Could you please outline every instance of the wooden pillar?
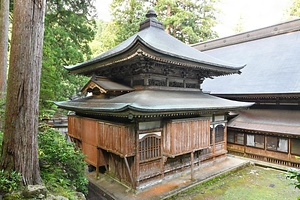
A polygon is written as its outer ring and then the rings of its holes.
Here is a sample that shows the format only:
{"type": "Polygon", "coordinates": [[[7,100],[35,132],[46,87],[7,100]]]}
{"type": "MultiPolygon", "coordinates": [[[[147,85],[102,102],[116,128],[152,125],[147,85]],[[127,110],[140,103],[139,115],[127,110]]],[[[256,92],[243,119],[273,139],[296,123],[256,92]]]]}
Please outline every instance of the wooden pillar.
{"type": "Polygon", "coordinates": [[[99,154],[100,149],[97,148],[96,162],[96,178],[100,177],[99,176],[99,166],[100,160],[99,162],[100,157],[99,159],[100,155],[100,152],[99,154]]]}
{"type": "Polygon", "coordinates": [[[291,138],[288,138],[288,160],[291,161],[291,138]]]}
{"type": "Polygon", "coordinates": [[[227,114],[226,112],[224,116],[225,120],[224,133],[224,148],[228,153],[227,148],[227,134],[228,136],[227,132],[228,134],[227,127],[227,114]]]}
{"type": "Polygon", "coordinates": [[[215,124],[213,124],[212,137],[212,145],[213,143],[212,151],[214,157],[215,154],[215,150],[216,146],[215,139],[215,124]]]}
{"type": "Polygon", "coordinates": [[[194,153],[192,150],[191,155],[191,179],[193,182],[194,178],[194,153]]]}
{"type": "MultiPolygon", "coordinates": [[[[163,149],[164,139],[164,135],[165,129],[162,129],[161,134],[161,159],[160,163],[161,171],[161,179],[165,178],[164,177],[164,162],[163,149]]],[[[165,128],[165,125],[164,126],[165,128]]]]}
{"type": "Polygon", "coordinates": [[[136,178],[135,179],[135,183],[134,187],[137,188],[139,185],[139,173],[140,175],[139,166],[140,159],[139,156],[139,136],[138,129],[139,125],[138,127],[138,122],[135,122],[135,131],[134,129],[135,133],[136,152],[135,161],[135,169],[136,167],[135,174],[136,178]]]}
{"type": "Polygon", "coordinates": [[[134,182],[130,168],[128,163],[126,155],[124,157],[125,164],[130,177],[131,182],[132,186],[133,188],[135,184],[134,182]]]}
{"type": "Polygon", "coordinates": [[[216,128],[215,119],[215,114],[213,114],[212,117],[212,123],[213,127],[212,134],[212,150],[213,162],[215,162],[215,158],[216,160],[215,155],[216,144],[215,139],[215,126],[216,128]]]}

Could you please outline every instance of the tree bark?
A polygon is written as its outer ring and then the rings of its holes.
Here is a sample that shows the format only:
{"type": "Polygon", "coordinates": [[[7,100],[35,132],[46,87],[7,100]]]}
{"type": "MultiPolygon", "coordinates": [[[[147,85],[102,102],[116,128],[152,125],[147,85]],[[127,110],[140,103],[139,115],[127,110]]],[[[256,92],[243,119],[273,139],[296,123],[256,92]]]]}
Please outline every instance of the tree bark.
{"type": "Polygon", "coordinates": [[[9,18],[9,0],[0,0],[0,99],[2,96],[3,98],[6,91],[6,84],[7,66],[8,46],[8,38],[9,18]]]}
{"type": "MultiPolygon", "coordinates": [[[[167,15],[165,16],[170,17],[171,15],[171,6],[169,3],[167,6],[167,15]]],[[[169,35],[171,31],[170,28],[171,30],[171,25],[167,25],[166,29],[165,30],[169,35]]]]}
{"type": "Polygon", "coordinates": [[[23,185],[36,184],[41,184],[41,179],[38,158],[38,145],[37,141],[38,127],[39,102],[40,82],[42,58],[43,36],[44,32],[45,0],[28,0],[24,1],[16,0],[14,2],[13,22],[9,68],[7,87],[5,119],[3,143],[2,153],[1,168],[9,171],[14,170],[20,172],[22,176],[23,185]]]}

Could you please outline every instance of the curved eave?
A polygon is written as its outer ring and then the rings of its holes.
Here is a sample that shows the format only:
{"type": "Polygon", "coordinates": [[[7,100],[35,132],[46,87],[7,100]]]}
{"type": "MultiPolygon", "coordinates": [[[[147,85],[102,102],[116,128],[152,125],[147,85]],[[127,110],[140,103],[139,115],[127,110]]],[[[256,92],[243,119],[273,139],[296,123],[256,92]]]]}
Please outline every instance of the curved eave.
{"type": "Polygon", "coordinates": [[[56,105],[64,109],[79,112],[84,112],[97,114],[98,113],[114,114],[131,113],[136,113],[145,115],[153,113],[180,113],[207,112],[225,110],[233,110],[244,109],[254,104],[253,103],[249,103],[233,101],[220,98],[198,92],[189,92],[165,91],[145,90],[143,91],[138,91],[127,93],[111,99],[99,99],[91,97],[78,100],[61,102],[56,102],[56,105]],[[164,99],[164,102],[160,100],[164,99]],[[168,104],[164,103],[168,101],[168,104]]]}
{"type": "Polygon", "coordinates": [[[65,106],[61,106],[58,102],[54,103],[59,107],[66,110],[73,111],[77,113],[87,114],[92,115],[98,116],[102,116],[121,117],[130,118],[130,116],[133,118],[137,118],[144,117],[148,118],[161,117],[168,117],[185,116],[189,116],[209,114],[225,112],[242,110],[246,109],[253,104],[250,104],[246,106],[230,107],[210,108],[202,109],[204,108],[194,109],[176,109],[164,110],[148,109],[138,108],[130,106],[126,106],[122,108],[118,109],[107,109],[109,110],[101,109],[93,109],[87,108],[89,109],[75,107],[65,106]]]}
{"type": "Polygon", "coordinates": [[[94,113],[102,112],[106,113],[119,113],[127,111],[129,111],[141,113],[152,113],[169,112],[173,112],[171,113],[178,112],[191,112],[212,110],[236,110],[248,108],[250,106],[254,104],[250,103],[246,105],[240,106],[217,107],[205,108],[180,108],[160,109],[152,109],[137,107],[127,105],[123,107],[107,109],[95,108],[84,107],[70,106],[60,104],[64,102],[55,102],[56,105],[60,108],[72,111],[84,111],[94,113]]]}
{"type": "MultiPolygon", "coordinates": [[[[135,56],[140,53],[138,47],[142,48],[146,53],[154,53],[156,58],[165,58],[164,61],[168,63],[175,60],[179,63],[183,64],[187,62],[194,63],[189,65],[203,65],[210,69],[218,71],[224,71],[228,73],[240,73],[240,70],[247,65],[235,65],[224,62],[209,56],[205,55],[206,60],[200,59],[201,56],[202,58],[204,53],[197,50],[192,47],[188,46],[180,41],[175,40],[177,44],[178,48],[183,47],[191,51],[193,55],[190,57],[182,55],[178,53],[170,52],[159,47],[155,47],[155,44],[151,45],[149,41],[148,42],[141,37],[140,32],[127,40],[120,44],[114,48],[102,54],[95,58],[85,62],[76,65],[64,67],[71,72],[74,73],[84,74],[86,72],[97,69],[107,66],[122,62],[122,61],[127,60],[135,56]],[[208,61],[210,60],[216,61],[217,62],[208,61]],[[199,55],[199,59],[198,60],[197,55],[199,55]]],[[[165,34],[169,37],[166,38],[172,37],[167,34],[163,32],[163,36],[166,37],[165,34]]],[[[171,39],[173,42],[174,38],[171,39]]],[[[163,37],[162,40],[163,43],[163,37]]]]}

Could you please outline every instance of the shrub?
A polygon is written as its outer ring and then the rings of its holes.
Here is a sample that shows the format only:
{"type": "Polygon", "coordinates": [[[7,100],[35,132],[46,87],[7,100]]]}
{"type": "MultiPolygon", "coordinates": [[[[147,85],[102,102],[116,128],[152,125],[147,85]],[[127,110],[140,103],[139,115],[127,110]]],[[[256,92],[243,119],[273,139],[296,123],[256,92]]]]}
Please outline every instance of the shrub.
{"type": "Polygon", "coordinates": [[[67,190],[76,190],[83,193],[87,194],[87,184],[88,182],[84,172],[85,166],[84,160],[84,155],[80,151],[75,149],[72,143],[66,141],[65,137],[57,131],[51,128],[46,125],[41,125],[38,137],[39,141],[39,157],[41,173],[42,178],[45,183],[46,187],[51,191],[58,192],[64,189],[67,190]]]}
{"type": "MultiPolygon", "coordinates": [[[[20,185],[21,176],[20,173],[19,173],[15,171],[11,171],[9,174],[9,172],[2,169],[1,171],[0,169],[0,194],[3,194],[11,192],[15,190],[19,189],[20,185]]],[[[2,148],[3,132],[0,131],[0,152],[2,148]]],[[[0,154],[0,158],[1,160],[1,156],[0,154]]]]}
{"type": "Polygon", "coordinates": [[[19,189],[20,187],[20,183],[21,177],[20,173],[19,173],[15,171],[10,172],[10,173],[2,169],[1,171],[0,169],[0,194],[3,194],[11,192],[19,189]]]}

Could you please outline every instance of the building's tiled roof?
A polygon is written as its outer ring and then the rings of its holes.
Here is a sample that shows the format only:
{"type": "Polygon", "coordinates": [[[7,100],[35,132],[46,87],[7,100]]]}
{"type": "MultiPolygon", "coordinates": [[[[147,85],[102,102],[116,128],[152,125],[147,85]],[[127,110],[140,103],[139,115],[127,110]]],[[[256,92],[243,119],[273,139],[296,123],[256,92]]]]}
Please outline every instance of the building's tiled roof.
{"type": "MultiPolygon", "coordinates": [[[[244,68],[241,75],[235,75],[218,77],[213,80],[205,80],[202,86],[204,91],[209,91],[213,94],[259,94],[282,93],[300,93],[300,20],[295,20],[291,22],[299,27],[293,27],[293,31],[283,33],[278,25],[277,34],[266,37],[260,35],[260,39],[256,39],[225,46],[219,47],[215,45],[213,49],[204,52],[208,54],[230,62],[242,62],[248,65],[244,68]]],[[[255,37],[255,31],[250,33],[255,37]]],[[[232,36],[232,38],[226,38],[233,40],[236,36],[232,36]]],[[[205,45],[209,45],[208,41],[205,45]]]]}
{"type": "Polygon", "coordinates": [[[185,111],[195,111],[226,110],[233,110],[241,108],[246,108],[252,105],[252,103],[239,102],[220,98],[194,91],[175,91],[153,90],[142,90],[138,91],[135,91],[125,94],[109,99],[89,97],[81,99],[61,102],[55,102],[60,107],[69,110],[78,112],[99,113],[120,113],[126,111],[134,111],[146,113],[154,113],[171,112],[173,113],[185,111]]]}
{"type": "MultiPolygon", "coordinates": [[[[74,73],[84,74],[85,72],[95,70],[102,67],[113,65],[136,54],[142,54],[141,50],[146,52],[142,55],[155,59],[159,58],[163,62],[185,64],[188,66],[198,67],[206,69],[216,70],[222,72],[223,70],[226,74],[237,73],[245,66],[243,61],[239,61],[235,64],[215,58],[199,51],[168,34],[160,27],[151,25],[142,28],[142,24],[140,31],[120,44],[106,52],[88,61],[71,66],[64,67],[68,70],[74,73]]],[[[156,18],[154,22],[158,23],[156,18]]]]}
{"type": "Polygon", "coordinates": [[[300,112],[291,110],[266,110],[252,109],[250,110],[244,110],[239,112],[239,115],[228,123],[228,127],[249,130],[254,131],[258,131],[274,133],[279,133],[294,134],[299,135],[300,131],[300,112]]]}

